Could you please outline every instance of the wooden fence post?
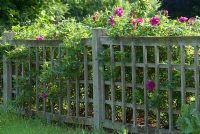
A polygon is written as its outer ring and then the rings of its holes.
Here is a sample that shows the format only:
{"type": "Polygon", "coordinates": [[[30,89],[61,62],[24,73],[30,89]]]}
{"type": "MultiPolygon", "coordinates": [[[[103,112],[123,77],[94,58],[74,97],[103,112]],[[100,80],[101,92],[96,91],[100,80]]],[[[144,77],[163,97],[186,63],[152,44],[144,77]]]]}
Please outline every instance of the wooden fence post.
{"type": "MultiPolygon", "coordinates": [[[[6,104],[11,100],[12,96],[12,70],[11,61],[5,56],[7,55],[3,55],[3,100],[4,104],[6,104]]],[[[3,39],[4,45],[7,42],[11,42],[8,40],[12,40],[13,39],[13,35],[15,34],[12,33],[3,33],[3,39]]]]}
{"type": "Polygon", "coordinates": [[[105,105],[101,102],[103,102],[102,87],[101,88],[102,75],[100,71],[100,65],[98,57],[98,55],[102,47],[100,41],[100,37],[105,34],[105,29],[99,28],[94,28],[92,32],[92,48],[93,66],[93,100],[94,118],[94,127],[98,129],[99,128],[101,127],[102,118],[104,113],[102,113],[103,105],[105,105]]]}

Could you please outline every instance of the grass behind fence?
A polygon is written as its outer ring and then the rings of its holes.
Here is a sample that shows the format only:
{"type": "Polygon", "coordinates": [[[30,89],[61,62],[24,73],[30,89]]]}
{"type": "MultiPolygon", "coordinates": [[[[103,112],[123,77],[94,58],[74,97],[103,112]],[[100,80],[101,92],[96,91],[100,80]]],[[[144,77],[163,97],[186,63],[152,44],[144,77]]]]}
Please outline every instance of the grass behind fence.
{"type": "Polygon", "coordinates": [[[43,122],[42,120],[38,119],[31,119],[23,118],[19,116],[14,113],[10,112],[5,112],[4,110],[0,109],[0,134],[91,134],[89,133],[98,134],[105,134],[107,133],[102,130],[92,130],[90,131],[85,129],[79,128],[74,129],[67,127],[60,127],[56,125],[48,125],[44,123],[43,122]]]}

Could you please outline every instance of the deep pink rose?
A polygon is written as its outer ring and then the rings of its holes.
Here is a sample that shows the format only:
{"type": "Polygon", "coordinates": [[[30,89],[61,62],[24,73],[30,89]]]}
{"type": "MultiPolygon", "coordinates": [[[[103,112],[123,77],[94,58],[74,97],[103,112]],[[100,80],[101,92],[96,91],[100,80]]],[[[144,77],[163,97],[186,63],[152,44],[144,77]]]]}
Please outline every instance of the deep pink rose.
{"type": "Polygon", "coordinates": [[[44,40],[44,37],[41,35],[40,35],[36,37],[36,40],[44,40]]]}
{"type": "Polygon", "coordinates": [[[155,84],[153,80],[147,80],[146,85],[147,90],[152,91],[155,89],[155,84]]]}
{"type": "Polygon", "coordinates": [[[183,23],[184,22],[188,20],[188,18],[187,17],[183,17],[181,16],[178,20],[178,21],[183,23]]]}
{"type": "Polygon", "coordinates": [[[115,10],[115,15],[119,16],[120,18],[124,13],[124,9],[121,7],[117,7],[115,10]]]}
{"type": "Polygon", "coordinates": [[[155,26],[160,24],[160,18],[155,16],[151,18],[150,21],[151,25],[155,26]]]}
{"type": "Polygon", "coordinates": [[[109,23],[113,26],[114,26],[115,20],[114,21],[114,16],[110,16],[109,19],[109,23]]]}

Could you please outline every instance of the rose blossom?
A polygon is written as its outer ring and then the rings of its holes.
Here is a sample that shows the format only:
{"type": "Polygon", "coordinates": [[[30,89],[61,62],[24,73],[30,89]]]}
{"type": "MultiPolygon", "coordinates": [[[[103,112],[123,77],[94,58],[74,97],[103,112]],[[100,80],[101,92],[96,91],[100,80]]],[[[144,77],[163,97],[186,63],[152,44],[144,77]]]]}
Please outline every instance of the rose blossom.
{"type": "Polygon", "coordinates": [[[184,22],[188,20],[188,18],[186,17],[182,17],[182,16],[177,20],[180,22],[184,22]]]}
{"type": "Polygon", "coordinates": [[[147,80],[146,84],[147,90],[152,91],[154,90],[155,86],[155,84],[153,80],[147,80]]]}
{"type": "Polygon", "coordinates": [[[36,40],[44,40],[44,37],[41,35],[40,35],[36,37],[36,40]]]}
{"type": "Polygon", "coordinates": [[[115,10],[115,15],[119,16],[120,18],[124,13],[124,9],[121,7],[117,7],[115,10]]]}
{"type": "Polygon", "coordinates": [[[160,18],[155,16],[151,18],[150,21],[151,25],[155,26],[160,24],[160,18]]]}

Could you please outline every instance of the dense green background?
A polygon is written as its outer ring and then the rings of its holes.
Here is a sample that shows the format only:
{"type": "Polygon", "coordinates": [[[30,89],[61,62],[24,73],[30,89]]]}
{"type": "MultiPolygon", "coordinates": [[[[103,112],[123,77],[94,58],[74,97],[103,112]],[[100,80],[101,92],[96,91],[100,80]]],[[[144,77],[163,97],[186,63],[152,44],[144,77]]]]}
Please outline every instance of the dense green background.
{"type": "MultiPolygon", "coordinates": [[[[44,10],[48,9],[51,4],[55,4],[56,2],[58,10],[62,10],[62,8],[59,9],[60,5],[63,5],[68,4],[68,10],[64,10],[64,13],[63,13],[65,17],[74,17],[79,20],[82,20],[82,18],[89,14],[91,14],[95,11],[100,10],[104,10],[113,6],[118,0],[64,0],[13,0],[0,0],[1,1],[0,8],[0,32],[1,32],[10,28],[11,26],[19,24],[22,25],[26,25],[31,23],[35,21],[35,18],[37,18],[39,13],[43,10],[44,10]]],[[[188,17],[200,15],[200,5],[199,0],[160,0],[162,1],[162,5],[160,9],[165,9],[169,10],[169,14],[172,18],[176,18],[180,16],[186,16],[188,17]]],[[[129,2],[133,2],[137,0],[128,0],[129,2]]]]}

